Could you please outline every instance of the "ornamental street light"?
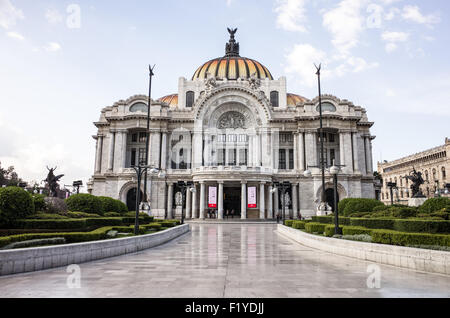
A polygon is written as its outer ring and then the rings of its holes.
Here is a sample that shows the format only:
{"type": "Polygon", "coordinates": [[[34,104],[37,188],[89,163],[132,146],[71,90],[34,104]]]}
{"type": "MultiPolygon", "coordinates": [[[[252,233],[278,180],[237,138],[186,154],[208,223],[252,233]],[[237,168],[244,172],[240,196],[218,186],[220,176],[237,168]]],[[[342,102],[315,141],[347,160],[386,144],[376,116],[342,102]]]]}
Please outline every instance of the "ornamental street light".
{"type": "Polygon", "coordinates": [[[181,189],[182,197],[182,205],[181,220],[181,224],[184,224],[184,211],[183,206],[185,206],[186,202],[186,192],[188,188],[190,192],[195,192],[195,188],[193,188],[194,183],[191,181],[186,182],[182,181],[179,181],[177,184],[180,189],[181,189]]]}
{"type": "Polygon", "coordinates": [[[435,197],[441,197],[444,193],[444,195],[448,195],[450,192],[450,184],[446,184],[445,187],[446,188],[440,188],[439,183],[440,185],[439,180],[436,180],[435,183],[436,184],[435,189],[435,197]]]}
{"type": "Polygon", "coordinates": [[[74,181],[72,186],[76,189],[77,194],[79,194],[80,187],[84,186],[83,185],[83,183],[80,179],[79,181],[74,181]]]}
{"type": "Polygon", "coordinates": [[[393,189],[396,189],[397,188],[397,184],[394,182],[389,182],[388,181],[387,186],[390,190],[391,204],[392,205],[394,205],[393,193],[393,189]]]}
{"type": "Polygon", "coordinates": [[[341,170],[340,167],[333,164],[334,165],[330,168],[330,172],[333,176],[334,197],[334,215],[335,231],[335,235],[341,235],[342,233],[339,227],[338,204],[337,196],[338,194],[337,188],[338,186],[338,179],[337,177],[340,170],[341,170]]]}
{"type": "MultiPolygon", "coordinates": [[[[278,191],[279,188],[281,190],[282,204],[282,215],[281,220],[283,225],[285,221],[286,201],[285,198],[286,191],[290,188],[290,183],[287,181],[281,183],[279,182],[273,182],[272,186],[273,186],[272,192],[278,191]]],[[[280,219],[278,215],[277,217],[277,221],[278,223],[280,219]]]]}
{"type": "Polygon", "coordinates": [[[140,164],[136,167],[137,166],[131,167],[136,171],[137,177],[137,181],[136,202],[136,206],[135,227],[134,234],[137,235],[139,234],[139,218],[141,198],[141,188],[142,176],[145,172],[145,175],[150,168],[152,170],[150,170],[152,174],[159,173],[160,178],[161,177],[165,174],[164,173],[158,169],[152,167],[148,165],[144,165],[144,162],[140,162],[140,164]]]}
{"type": "Polygon", "coordinates": [[[325,169],[324,148],[324,144],[323,123],[322,100],[321,97],[321,82],[320,78],[321,72],[321,65],[320,63],[318,67],[314,64],[317,70],[316,74],[318,77],[319,102],[320,126],[320,130],[319,128],[320,136],[320,166],[322,174],[322,188],[321,203],[325,202],[326,193],[325,195],[325,169]]]}

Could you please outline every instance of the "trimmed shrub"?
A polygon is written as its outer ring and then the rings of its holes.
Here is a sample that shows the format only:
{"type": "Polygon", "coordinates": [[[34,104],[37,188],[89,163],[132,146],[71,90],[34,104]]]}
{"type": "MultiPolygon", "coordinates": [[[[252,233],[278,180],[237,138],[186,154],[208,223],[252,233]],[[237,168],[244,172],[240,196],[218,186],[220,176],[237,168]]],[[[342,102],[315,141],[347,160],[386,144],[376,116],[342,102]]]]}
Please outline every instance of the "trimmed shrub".
{"type": "Polygon", "coordinates": [[[44,220],[39,219],[33,220],[23,219],[21,220],[16,220],[11,223],[11,228],[22,229],[82,229],[86,227],[86,219],[52,219],[48,220],[44,219],[44,220]]]}
{"type": "Polygon", "coordinates": [[[68,210],[65,200],[59,198],[49,197],[45,197],[46,208],[46,212],[55,214],[62,213],[66,213],[68,210]]]}
{"type": "Polygon", "coordinates": [[[65,214],[71,218],[100,218],[101,216],[97,214],[81,212],[68,212],[65,214]]]}
{"type": "Polygon", "coordinates": [[[384,205],[380,205],[373,208],[372,212],[378,212],[385,211],[389,209],[389,206],[382,204],[384,205]]]}
{"type": "Polygon", "coordinates": [[[304,221],[299,221],[295,220],[297,221],[293,221],[292,226],[295,229],[303,230],[305,229],[305,225],[308,223],[304,221]]]}
{"type": "Polygon", "coordinates": [[[439,211],[447,207],[450,207],[450,198],[441,197],[439,198],[432,198],[427,200],[423,205],[419,207],[419,213],[424,213],[431,214],[431,213],[439,211]]]}
{"type": "Polygon", "coordinates": [[[417,214],[417,208],[407,207],[403,206],[405,207],[392,207],[387,211],[391,212],[392,216],[398,218],[404,218],[415,217],[417,214]]]}
{"type": "Polygon", "coordinates": [[[86,225],[87,227],[91,227],[98,226],[98,227],[103,226],[120,226],[123,224],[122,219],[118,218],[87,218],[89,219],[85,219],[86,225]]]}
{"type": "MultiPolygon", "coordinates": [[[[335,225],[326,225],[324,231],[325,236],[329,237],[333,237],[335,234],[335,225]]],[[[339,227],[341,230],[342,232],[343,226],[341,225],[339,225],[339,227]]]]}
{"type": "Polygon", "coordinates": [[[148,230],[157,230],[157,231],[161,229],[162,225],[159,223],[149,223],[151,224],[143,225],[142,227],[148,230]]]}
{"type": "Polygon", "coordinates": [[[343,229],[343,234],[344,236],[361,235],[371,235],[372,230],[363,227],[349,226],[344,226],[343,229]]]}
{"type": "Polygon", "coordinates": [[[341,213],[341,216],[344,212],[346,205],[354,199],[350,198],[345,198],[347,199],[340,200],[338,204],[338,209],[340,215],[341,213]]]}
{"type": "Polygon", "coordinates": [[[352,226],[363,227],[371,229],[393,229],[394,225],[394,219],[362,218],[352,218],[350,224],[352,226]]]}
{"type": "MultiPolygon", "coordinates": [[[[313,216],[312,218],[312,222],[326,224],[334,224],[334,216],[313,216]]],[[[339,224],[346,225],[350,225],[350,218],[346,217],[339,216],[339,224]]]]}
{"type": "Polygon", "coordinates": [[[103,211],[108,212],[112,212],[121,213],[123,214],[128,212],[128,208],[127,207],[122,201],[111,198],[109,197],[101,196],[99,197],[98,197],[102,203],[103,209],[103,211]]]}
{"type": "MultiPolygon", "coordinates": [[[[150,222],[154,221],[154,217],[149,215],[145,213],[140,213],[139,216],[140,220],[141,218],[143,219],[150,222]]],[[[135,212],[131,211],[126,213],[123,215],[126,217],[132,218],[135,218],[136,214],[135,212]]],[[[163,219],[162,221],[164,221],[163,219]]]]}
{"type": "Polygon", "coordinates": [[[0,223],[6,224],[17,219],[23,218],[34,213],[35,209],[33,201],[31,194],[21,188],[17,187],[7,187],[3,188],[0,188],[0,223]]]}
{"type": "Polygon", "coordinates": [[[405,246],[416,246],[420,245],[435,246],[450,246],[450,235],[437,234],[421,233],[407,233],[388,230],[372,230],[372,238],[373,242],[377,243],[394,245],[405,246]]]}
{"type": "Polygon", "coordinates": [[[24,248],[37,247],[47,245],[52,245],[65,244],[66,242],[65,238],[59,237],[61,238],[54,238],[38,239],[26,241],[12,243],[0,249],[13,249],[24,248]]]}
{"type": "Polygon", "coordinates": [[[294,221],[295,220],[285,220],[284,225],[290,227],[292,227],[292,225],[294,221]]]}
{"type": "Polygon", "coordinates": [[[363,217],[367,218],[387,218],[392,217],[392,214],[389,209],[385,209],[387,210],[377,212],[373,212],[368,214],[363,217]]]}
{"type": "Polygon", "coordinates": [[[46,220],[65,219],[69,219],[69,217],[63,215],[46,213],[37,213],[26,217],[25,219],[33,219],[38,220],[36,219],[46,220]]]}
{"type": "Polygon", "coordinates": [[[327,225],[319,223],[312,222],[310,223],[305,224],[305,228],[306,232],[311,233],[316,233],[323,234],[327,225]]]}
{"type": "Polygon", "coordinates": [[[371,243],[372,242],[372,238],[370,235],[364,234],[359,234],[355,235],[344,235],[343,234],[342,239],[356,241],[371,243]]]}
{"type": "Polygon", "coordinates": [[[34,206],[34,210],[36,213],[39,212],[43,212],[47,210],[47,206],[45,200],[45,195],[39,194],[34,194],[32,195],[34,206]]]}
{"type": "Polygon", "coordinates": [[[450,213],[446,211],[448,210],[446,209],[442,209],[442,210],[430,214],[431,217],[438,217],[443,219],[444,220],[450,220],[450,213]]]}
{"type": "Polygon", "coordinates": [[[397,231],[404,232],[429,233],[450,233],[450,222],[442,220],[442,221],[423,220],[419,220],[415,219],[416,220],[395,220],[394,225],[392,229],[397,231]]]}
{"type": "Polygon", "coordinates": [[[70,211],[76,211],[88,213],[92,213],[102,215],[104,214],[103,205],[101,199],[95,196],[88,194],[76,194],[66,199],[66,203],[70,211]]]}
{"type": "Polygon", "coordinates": [[[176,225],[176,223],[168,220],[162,222],[160,222],[162,228],[163,227],[169,228],[171,227],[175,227],[176,225]]]}
{"type": "Polygon", "coordinates": [[[349,200],[345,205],[345,207],[343,211],[343,215],[347,217],[350,213],[359,212],[372,212],[375,207],[379,206],[384,205],[383,203],[377,200],[373,199],[358,198],[356,199],[349,199],[349,200]]]}
{"type": "Polygon", "coordinates": [[[121,214],[116,212],[108,212],[103,215],[106,217],[121,217],[121,214]]]}
{"type": "Polygon", "coordinates": [[[370,217],[374,214],[376,213],[370,212],[353,212],[355,213],[351,213],[350,212],[349,217],[354,217],[358,218],[365,217],[370,217]]]}

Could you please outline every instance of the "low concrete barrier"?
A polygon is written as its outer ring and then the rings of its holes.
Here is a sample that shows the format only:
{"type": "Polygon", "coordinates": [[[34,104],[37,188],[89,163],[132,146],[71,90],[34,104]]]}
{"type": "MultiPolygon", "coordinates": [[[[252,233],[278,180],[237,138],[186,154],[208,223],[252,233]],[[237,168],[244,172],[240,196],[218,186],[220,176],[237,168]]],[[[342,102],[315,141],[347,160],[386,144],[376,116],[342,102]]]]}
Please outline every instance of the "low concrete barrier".
{"type": "Polygon", "coordinates": [[[168,242],[188,232],[190,228],[188,224],[176,227],[152,234],[133,237],[89,242],[47,247],[30,248],[0,251],[0,276],[5,275],[36,271],[75,264],[79,264],[92,261],[136,252],[157,246],[168,242]]]}
{"type": "Polygon", "coordinates": [[[377,263],[389,265],[426,272],[444,274],[450,275],[450,252],[421,249],[370,243],[345,240],[331,238],[314,235],[282,225],[278,225],[277,232],[303,245],[320,250],[340,255],[377,263]]]}

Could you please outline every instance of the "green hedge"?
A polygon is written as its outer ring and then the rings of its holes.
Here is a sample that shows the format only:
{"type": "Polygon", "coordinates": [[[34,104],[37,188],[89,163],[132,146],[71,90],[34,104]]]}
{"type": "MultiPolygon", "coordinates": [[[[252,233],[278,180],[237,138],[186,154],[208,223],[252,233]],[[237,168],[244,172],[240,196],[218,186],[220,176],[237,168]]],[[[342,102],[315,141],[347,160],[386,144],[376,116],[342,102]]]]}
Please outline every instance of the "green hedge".
{"type": "Polygon", "coordinates": [[[0,223],[3,224],[22,218],[35,213],[35,208],[33,200],[31,194],[21,188],[17,187],[6,187],[4,188],[0,188],[0,223]]]}
{"type": "Polygon", "coordinates": [[[101,216],[102,215],[92,213],[78,212],[68,212],[65,214],[71,218],[100,218],[101,216]]]}
{"type": "Polygon", "coordinates": [[[347,216],[352,213],[357,212],[372,212],[375,207],[384,205],[383,203],[374,199],[356,198],[354,199],[348,199],[344,206],[343,213],[344,216],[347,216]]]}
{"type": "Polygon", "coordinates": [[[295,229],[303,230],[305,229],[305,225],[309,222],[301,221],[296,221],[298,220],[294,221],[293,220],[292,227],[295,229]]]}
{"type": "Polygon", "coordinates": [[[373,229],[393,229],[395,219],[386,219],[378,218],[374,219],[370,218],[351,218],[350,223],[351,226],[355,226],[368,228],[373,229]]]}
{"type": "MultiPolygon", "coordinates": [[[[312,218],[312,222],[326,224],[334,224],[334,216],[313,216],[312,218]]],[[[339,216],[339,218],[338,220],[340,225],[350,225],[350,218],[346,217],[339,216]]]]}
{"type": "MultiPolygon", "coordinates": [[[[329,237],[333,237],[335,234],[335,225],[331,225],[333,224],[329,225],[325,225],[325,227],[324,232],[325,236],[329,237]]],[[[341,234],[342,232],[343,226],[341,225],[339,225],[340,230],[341,228],[341,234]]]]}
{"type": "Polygon", "coordinates": [[[65,200],[68,208],[71,211],[76,211],[88,213],[93,213],[103,215],[105,211],[104,212],[102,200],[98,197],[88,194],[76,194],[71,196],[65,200]]]}
{"type": "Polygon", "coordinates": [[[371,234],[373,243],[376,243],[393,245],[406,246],[415,246],[419,245],[434,246],[450,246],[450,235],[437,234],[419,233],[407,233],[389,230],[373,230],[371,234]]]}
{"type": "Polygon", "coordinates": [[[81,229],[86,227],[86,223],[85,219],[65,219],[39,220],[41,219],[34,220],[24,219],[22,220],[17,220],[11,223],[10,228],[19,229],[81,229]]]}
{"type": "Polygon", "coordinates": [[[351,218],[351,225],[354,226],[363,227],[371,229],[380,229],[393,230],[405,232],[413,232],[436,233],[450,233],[450,221],[439,220],[433,221],[435,220],[405,219],[396,219],[388,218],[384,219],[380,218],[379,219],[375,218],[351,218]]]}
{"type": "Polygon", "coordinates": [[[104,227],[95,230],[91,232],[82,232],[60,233],[42,233],[24,234],[16,235],[5,237],[0,237],[0,247],[3,247],[15,242],[27,241],[30,240],[52,238],[57,237],[61,237],[65,239],[67,243],[75,243],[93,241],[105,239],[108,232],[114,228],[112,227],[104,227]]]}
{"type": "Polygon", "coordinates": [[[34,210],[36,213],[39,212],[46,211],[47,206],[45,200],[45,195],[39,194],[34,194],[32,195],[34,206],[34,210]]]}
{"type": "Polygon", "coordinates": [[[284,225],[290,227],[292,227],[292,225],[294,221],[295,220],[285,220],[284,225]]]}
{"type": "Polygon", "coordinates": [[[312,222],[310,223],[305,224],[305,228],[306,232],[311,233],[316,233],[323,234],[327,225],[319,223],[312,222]]]}
{"type": "Polygon", "coordinates": [[[108,212],[114,212],[124,214],[128,212],[128,208],[127,207],[122,201],[111,198],[110,197],[100,196],[99,199],[102,203],[103,209],[103,211],[108,212]]]}
{"type": "Polygon", "coordinates": [[[36,219],[47,220],[64,219],[70,219],[71,217],[66,216],[58,214],[44,213],[37,213],[26,217],[25,219],[36,219]]]}
{"type": "Polygon", "coordinates": [[[361,235],[365,234],[367,235],[371,235],[372,231],[371,229],[363,228],[365,227],[348,226],[344,226],[343,229],[343,235],[361,235]]]}
{"type": "Polygon", "coordinates": [[[101,226],[119,226],[123,225],[123,223],[122,218],[87,218],[89,219],[85,219],[87,228],[88,227],[101,226]]]}
{"type": "Polygon", "coordinates": [[[440,197],[442,198],[432,198],[427,200],[423,205],[419,207],[419,213],[426,213],[428,214],[439,211],[445,208],[450,208],[450,198],[440,197]]]}

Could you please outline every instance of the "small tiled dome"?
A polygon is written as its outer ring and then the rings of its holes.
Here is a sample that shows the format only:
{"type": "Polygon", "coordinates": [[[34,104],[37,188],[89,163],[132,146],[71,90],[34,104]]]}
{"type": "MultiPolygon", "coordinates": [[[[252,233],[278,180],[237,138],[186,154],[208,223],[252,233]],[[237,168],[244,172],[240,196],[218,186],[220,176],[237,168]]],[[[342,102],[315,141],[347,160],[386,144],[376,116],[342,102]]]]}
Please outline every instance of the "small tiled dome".
{"type": "Polygon", "coordinates": [[[301,102],[306,102],[307,100],[307,99],[299,95],[293,94],[288,93],[287,96],[287,105],[290,106],[294,106],[301,102]]]}
{"type": "Polygon", "coordinates": [[[178,104],[178,94],[170,94],[172,95],[168,95],[159,99],[158,101],[168,104],[171,107],[176,107],[178,104]]]}

